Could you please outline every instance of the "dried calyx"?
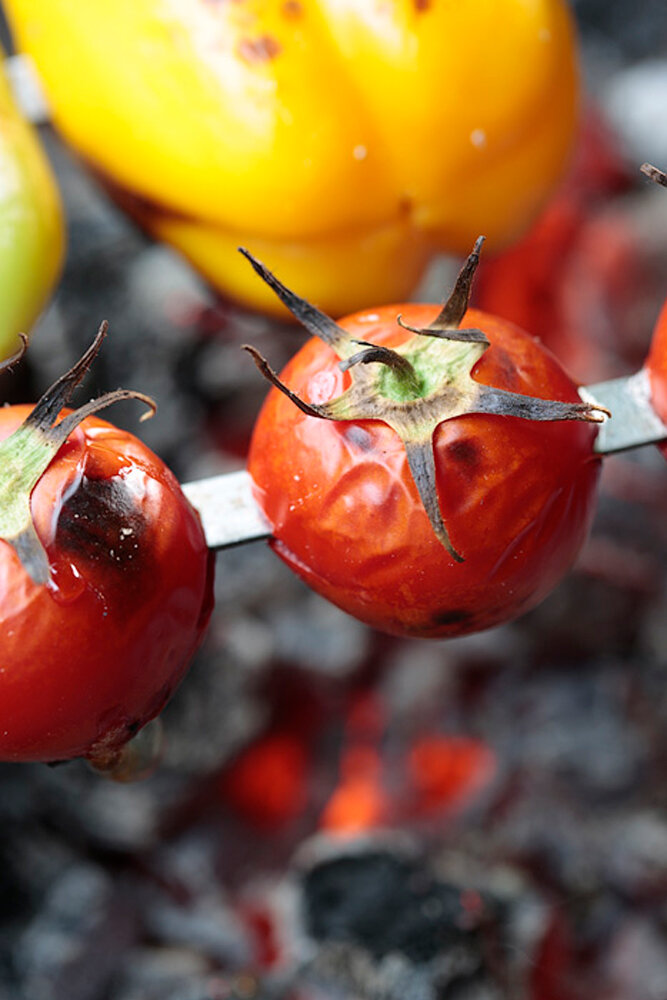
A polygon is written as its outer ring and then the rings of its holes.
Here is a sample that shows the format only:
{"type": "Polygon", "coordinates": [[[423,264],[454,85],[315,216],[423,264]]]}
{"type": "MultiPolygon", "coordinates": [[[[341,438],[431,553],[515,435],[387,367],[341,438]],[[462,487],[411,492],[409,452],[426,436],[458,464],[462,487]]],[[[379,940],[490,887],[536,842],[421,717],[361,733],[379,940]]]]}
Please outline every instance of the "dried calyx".
{"type": "MultiPolygon", "coordinates": [[[[48,557],[34,527],[30,504],[30,497],[33,489],[71,432],[87,417],[115,402],[125,399],[137,399],[146,404],[149,409],[140,419],[146,419],[154,414],[157,406],[150,397],[132,390],[118,389],[92,400],[58,420],[61,410],[68,405],[75,390],[88,371],[99,350],[109,326],[105,321],[100,327],[94,341],[78,362],[46,391],[24,422],[12,435],[0,443],[0,537],[13,546],[29,576],[38,584],[47,583],[50,577],[48,557]]],[[[22,349],[1,367],[4,371],[23,357],[26,345],[25,338],[22,349]]]]}
{"type": "Polygon", "coordinates": [[[352,383],[340,396],[323,404],[307,403],[285,385],[254,346],[244,345],[263,375],[307,415],[332,420],[379,420],[389,425],[403,441],[411,473],[434,532],[455,561],[464,561],[451,543],[441,512],[437,491],[433,439],[436,428],[444,421],[469,413],[498,414],[539,421],[577,420],[599,423],[610,413],[598,405],[538,399],[478,383],[470,373],[490,344],[481,329],[460,328],[469,304],[471,286],[483,241],[480,236],[460,272],[452,293],[434,320],[424,329],[409,327],[398,315],[397,324],[413,334],[395,350],[359,341],[314,306],[294,294],[245,249],[241,250],[253,267],[306,329],[333,349],[340,358],[340,369],[349,371],[352,383]]]}

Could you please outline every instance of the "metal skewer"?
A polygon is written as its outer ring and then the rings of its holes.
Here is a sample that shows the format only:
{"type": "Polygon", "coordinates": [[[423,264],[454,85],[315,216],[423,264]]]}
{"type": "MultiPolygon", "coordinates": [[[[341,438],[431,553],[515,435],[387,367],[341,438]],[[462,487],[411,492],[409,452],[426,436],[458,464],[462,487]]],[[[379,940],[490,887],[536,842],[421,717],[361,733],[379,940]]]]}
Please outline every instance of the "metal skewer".
{"type": "MultiPolygon", "coordinates": [[[[200,515],[209,547],[219,549],[270,538],[270,527],[253,494],[251,477],[246,470],[234,472],[183,484],[183,490],[200,515]]],[[[651,406],[647,373],[642,370],[634,375],[583,387],[578,390],[583,401],[597,403],[609,409],[613,415],[600,424],[593,451],[602,456],[660,442],[667,439],[667,429],[651,406]]]]}

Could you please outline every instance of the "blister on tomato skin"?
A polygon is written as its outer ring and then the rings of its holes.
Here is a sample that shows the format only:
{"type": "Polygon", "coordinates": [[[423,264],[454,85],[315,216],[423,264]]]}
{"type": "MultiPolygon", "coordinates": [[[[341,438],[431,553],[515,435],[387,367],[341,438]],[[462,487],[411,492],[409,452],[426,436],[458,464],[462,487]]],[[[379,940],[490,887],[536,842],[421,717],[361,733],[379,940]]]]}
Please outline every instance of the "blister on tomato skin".
{"type": "Polygon", "coordinates": [[[358,313],[335,324],[270,278],[288,305],[296,299],[297,314],[316,336],[299,351],[279,378],[254,351],[255,360],[274,385],[256,424],[248,460],[257,498],[271,524],[275,551],[318,592],[365,622],[391,633],[436,637],[469,633],[509,620],[540,601],[570,567],[585,537],[593,514],[599,462],[591,450],[601,412],[582,405],[575,385],[543,346],[507,322],[466,307],[472,273],[468,262],[454,291],[444,307],[407,304],[358,313]],[[381,370],[395,368],[384,351],[409,359],[426,391],[416,398],[402,397],[390,388],[391,406],[376,405],[388,378],[381,370]],[[414,461],[414,439],[421,449],[420,464],[414,461]],[[361,345],[368,357],[353,358],[361,345]]]}

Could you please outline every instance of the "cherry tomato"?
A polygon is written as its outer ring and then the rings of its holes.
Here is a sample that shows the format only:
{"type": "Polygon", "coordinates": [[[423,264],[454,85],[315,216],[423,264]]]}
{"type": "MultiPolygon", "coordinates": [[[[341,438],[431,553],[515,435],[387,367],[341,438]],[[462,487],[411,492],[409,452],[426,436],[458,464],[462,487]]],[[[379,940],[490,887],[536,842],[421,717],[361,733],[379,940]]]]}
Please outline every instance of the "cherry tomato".
{"type": "MultiPolygon", "coordinates": [[[[375,627],[393,633],[427,637],[452,636],[488,628],[521,614],[544,598],[572,564],[586,536],[593,513],[599,463],[592,450],[596,430],[590,424],[574,421],[540,422],[486,412],[469,413],[438,423],[433,438],[439,507],[452,544],[450,552],[435,535],[409,469],[405,446],[395,431],[380,420],[323,420],[303,412],[282,392],[273,387],[256,423],[248,460],[258,499],[272,526],[274,551],[307,583],[338,606],[375,627]]],[[[490,343],[470,372],[474,382],[529,396],[577,403],[577,388],[553,356],[534,339],[506,321],[469,308],[460,325],[480,329],[490,343]]],[[[312,339],[294,356],[280,379],[302,399],[318,406],[340,395],[349,383],[350,371],[341,371],[340,356],[320,340],[312,339]]],[[[410,328],[431,328],[439,307],[409,304],[356,313],[337,324],[357,341],[400,348],[408,335],[397,323],[397,313],[410,328]]]]}
{"type": "MultiPolygon", "coordinates": [[[[656,323],[653,333],[650,350],[645,365],[649,380],[651,399],[654,408],[663,423],[667,424],[667,300],[666,300],[656,323]]],[[[652,181],[667,188],[667,173],[649,164],[644,164],[641,169],[652,181]]],[[[667,459],[667,443],[658,446],[667,459]]]]}
{"type": "MultiPolygon", "coordinates": [[[[34,526],[48,556],[50,577],[46,585],[33,582],[9,542],[0,539],[0,634],[3,640],[0,667],[0,759],[12,761],[52,761],[84,756],[102,764],[109,762],[130,737],[159,712],[182,677],[206,627],[211,608],[211,562],[201,526],[170,470],[137,438],[96,417],[87,417],[69,436],[32,491],[30,503],[34,526]]],[[[4,440],[18,428],[32,408],[28,406],[0,407],[0,439],[4,440]]]]}
{"type": "MultiPolygon", "coordinates": [[[[652,403],[663,423],[667,424],[667,301],[666,301],[659,316],[653,333],[650,351],[646,363],[646,368],[648,372],[652,403]]],[[[661,449],[667,456],[667,445],[662,445],[661,449]]]]}

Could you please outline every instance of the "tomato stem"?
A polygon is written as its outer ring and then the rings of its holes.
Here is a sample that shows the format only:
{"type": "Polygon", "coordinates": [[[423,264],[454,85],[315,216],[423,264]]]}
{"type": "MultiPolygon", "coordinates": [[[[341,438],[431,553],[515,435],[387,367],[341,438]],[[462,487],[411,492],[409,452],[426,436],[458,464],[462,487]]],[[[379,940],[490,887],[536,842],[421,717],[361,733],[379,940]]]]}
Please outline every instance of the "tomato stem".
{"type": "Polygon", "coordinates": [[[437,317],[428,327],[429,335],[436,336],[441,332],[446,335],[453,328],[458,328],[469,306],[473,279],[479,264],[481,251],[485,238],[480,235],[475,242],[473,249],[467,258],[459,272],[453,289],[437,317]]]}
{"type": "Polygon", "coordinates": [[[433,487],[436,481],[435,457],[430,435],[423,440],[415,439],[404,439],[409,468],[430,522],[436,536],[456,562],[464,562],[463,556],[454,548],[443,520],[438,499],[437,492],[433,487]]]}
{"type": "Polygon", "coordinates": [[[327,414],[322,407],[315,404],[308,403],[302,399],[285,385],[256,348],[251,345],[245,344],[241,347],[250,354],[259,370],[265,378],[281,391],[303,412],[308,415],[318,417],[326,417],[327,414]]]}
{"type": "Polygon", "coordinates": [[[365,349],[341,361],[338,366],[343,372],[358,364],[368,364],[377,362],[386,365],[403,388],[410,394],[416,398],[421,395],[421,383],[413,366],[407,358],[386,346],[374,345],[365,341],[358,340],[354,341],[365,349]]]}
{"type": "Polygon", "coordinates": [[[298,296],[284,285],[256,258],[245,248],[239,247],[239,252],[248,260],[259,277],[272,289],[298,321],[313,335],[317,337],[334,349],[341,357],[341,349],[345,353],[353,341],[349,334],[324,313],[304,299],[298,296]]]}
{"type": "Polygon", "coordinates": [[[420,328],[409,325],[403,319],[402,314],[398,314],[396,318],[397,324],[402,328],[414,334],[433,337],[457,342],[470,343],[480,343],[488,346],[489,342],[484,333],[480,329],[474,328],[449,328],[445,331],[431,328],[433,327],[420,328]]]}
{"type": "Polygon", "coordinates": [[[0,363],[0,373],[8,372],[12,370],[14,366],[20,362],[24,356],[26,352],[28,344],[28,338],[24,333],[20,333],[19,336],[21,341],[21,345],[15,353],[7,359],[0,363]]]}

